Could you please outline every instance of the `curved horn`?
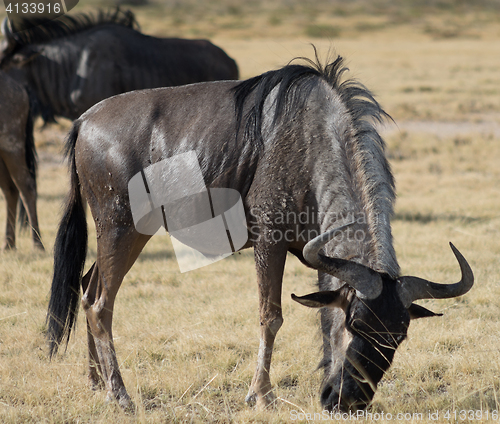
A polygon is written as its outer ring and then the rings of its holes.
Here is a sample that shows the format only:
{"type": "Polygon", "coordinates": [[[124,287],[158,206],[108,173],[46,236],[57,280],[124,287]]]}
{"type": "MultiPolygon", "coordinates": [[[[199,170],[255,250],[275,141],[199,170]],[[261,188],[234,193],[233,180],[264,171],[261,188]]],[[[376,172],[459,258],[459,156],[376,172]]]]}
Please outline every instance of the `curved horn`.
{"type": "Polygon", "coordinates": [[[319,252],[324,245],[334,238],[337,233],[353,223],[351,222],[342,226],[338,227],[318,236],[307,243],[303,250],[303,255],[307,262],[316,269],[320,270],[334,276],[343,281],[353,288],[357,290],[357,297],[368,299],[373,299],[379,296],[383,287],[381,276],[375,271],[365,266],[352,261],[324,256],[319,252]]]}
{"type": "Polygon", "coordinates": [[[8,39],[11,32],[8,23],[8,19],[9,18],[5,17],[2,23],[1,30],[2,34],[8,39]]]}
{"type": "Polygon", "coordinates": [[[11,29],[11,24],[8,18],[9,17],[5,17],[2,23],[1,27],[1,31],[7,41],[8,45],[12,45],[16,43],[18,39],[11,29]]]}
{"type": "Polygon", "coordinates": [[[460,266],[462,276],[460,282],[453,284],[438,284],[417,277],[409,276],[399,277],[398,294],[405,307],[409,307],[413,301],[420,299],[440,299],[457,297],[466,293],[472,288],[474,281],[474,276],[471,268],[466,260],[450,241],[450,246],[460,266]]]}

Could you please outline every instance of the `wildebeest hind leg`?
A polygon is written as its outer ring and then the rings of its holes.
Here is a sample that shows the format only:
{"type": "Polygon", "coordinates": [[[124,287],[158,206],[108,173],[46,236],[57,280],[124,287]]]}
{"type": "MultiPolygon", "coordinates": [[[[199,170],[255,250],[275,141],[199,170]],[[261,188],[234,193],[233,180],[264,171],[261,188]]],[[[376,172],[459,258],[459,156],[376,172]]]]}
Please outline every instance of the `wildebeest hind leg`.
{"type": "Polygon", "coordinates": [[[3,155],[4,163],[11,178],[15,184],[27,211],[32,233],[33,242],[35,247],[43,250],[44,248],[41,240],[36,207],[37,198],[36,183],[35,179],[30,173],[26,165],[22,163],[19,163],[19,154],[11,154],[5,152],[3,155]]]}
{"type": "MultiPolygon", "coordinates": [[[[101,389],[105,387],[105,384],[102,378],[102,372],[99,361],[89,321],[87,319],[87,332],[89,360],[89,372],[88,376],[90,385],[93,390],[101,389]]],[[[82,286],[84,294],[82,300],[82,304],[85,310],[87,310],[89,306],[95,302],[98,274],[97,268],[95,262],[94,263],[82,280],[82,286]]]]}
{"type": "Polygon", "coordinates": [[[20,193],[21,198],[27,211],[32,233],[33,245],[37,248],[44,250],[44,249],[41,239],[37,213],[37,197],[36,182],[34,177],[30,173],[26,166],[13,166],[14,161],[7,164],[9,168],[10,173],[20,193]]]}
{"type": "Polygon", "coordinates": [[[16,212],[19,196],[19,192],[14,182],[11,177],[6,165],[2,158],[0,158],[0,188],[5,196],[7,209],[7,218],[5,239],[3,247],[5,249],[15,249],[15,232],[16,212]]]}
{"type": "Polygon", "coordinates": [[[116,400],[123,409],[131,409],[133,405],[124,385],[119,368],[113,343],[112,328],[113,308],[116,295],[125,275],[134,262],[149,238],[141,235],[129,228],[121,230],[113,229],[100,236],[98,240],[96,262],[84,278],[84,292],[82,303],[86,313],[89,333],[88,337],[89,357],[89,377],[92,383],[99,385],[103,380],[107,391],[107,400],[116,400]]]}

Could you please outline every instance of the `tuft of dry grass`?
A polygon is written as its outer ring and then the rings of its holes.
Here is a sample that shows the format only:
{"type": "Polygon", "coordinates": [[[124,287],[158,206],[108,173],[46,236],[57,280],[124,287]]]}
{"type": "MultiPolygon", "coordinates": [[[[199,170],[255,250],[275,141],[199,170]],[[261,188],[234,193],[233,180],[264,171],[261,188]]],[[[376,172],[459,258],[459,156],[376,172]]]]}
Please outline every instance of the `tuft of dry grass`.
{"type": "MultiPolygon", "coordinates": [[[[312,10],[311,2],[291,2],[293,11],[282,11],[267,5],[259,14],[249,5],[221,1],[209,6],[223,8],[221,15],[209,10],[189,15],[190,1],[138,9],[139,22],[148,33],[191,36],[196,28],[201,36],[215,36],[214,41],[238,61],[243,79],[282,65],[297,56],[312,56],[311,40],[324,59],[334,50],[346,57],[353,76],[369,86],[396,122],[383,128],[397,185],[398,197],[393,227],[396,250],[403,272],[442,282],[455,282],[459,277],[459,268],[447,244],[451,240],[468,259],[476,275],[476,284],[469,294],[457,299],[418,302],[444,316],[411,323],[408,340],[398,349],[393,364],[379,386],[371,411],[388,414],[440,412],[438,422],[446,422],[444,411],[491,411],[499,408],[500,227],[500,99],[498,95],[500,63],[499,33],[478,9],[468,10],[464,16],[390,11],[370,17],[352,11],[362,3],[337,8],[334,16],[321,14],[322,1],[312,10]],[[311,39],[302,31],[310,25],[339,27],[339,37],[311,39]],[[458,33],[450,37],[445,32],[458,26],[458,33]]],[[[315,274],[290,257],[285,270],[283,304],[285,322],[277,337],[271,377],[279,400],[271,411],[255,411],[243,402],[254,370],[258,345],[258,302],[252,251],[247,251],[202,269],[181,275],[178,271],[168,236],[154,237],[127,276],[117,298],[114,330],[116,348],[125,383],[138,409],[134,416],[124,414],[115,404],[106,404],[103,392],[92,392],[87,385],[85,320],[82,314],[65,353],[48,362],[44,336],[44,324],[52,270],[52,248],[62,205],[68,186],[66,168],[60,153],[68,122],[42,130],[38,123],[35,137],[40,157],[38,209],[46,253],[33,252],[29,235],[19,235],[17,252],[0,252],[0,421],[7,423],[117,422],[266,423],[291,422],[294,412],[321,413],[318,393],[322,374],[315,370],[321,354],[317,314],[290,301],[290,293],[304,294],[314,289],[315,274]]],[[[90,223],[90,243],[87,268],[95,257],[94,229],[90,223]]],[[[5,222],[5,209],[0,207],[0,222],[5,222]]]]}

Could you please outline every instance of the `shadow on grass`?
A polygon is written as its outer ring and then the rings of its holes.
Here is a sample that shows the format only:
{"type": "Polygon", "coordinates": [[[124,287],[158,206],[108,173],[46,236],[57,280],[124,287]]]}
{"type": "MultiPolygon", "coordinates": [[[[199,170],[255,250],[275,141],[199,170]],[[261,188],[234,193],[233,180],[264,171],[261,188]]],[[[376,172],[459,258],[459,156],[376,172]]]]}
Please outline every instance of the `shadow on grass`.
{"type": "Polygon", "coordinates": [[[394,221],[412,222],[426,224],[434,222],[459,222],[463,224],[468,224],[491,220],[491,218],[485,217],[478,217],[466,216],[452,213],[436,214],[430,213],[412,212],[399,212],[394,215],[394,221]]]}
{"type": "Polygon", "coordinates": [[[169,260],[175,260],[175,254],[172,250],[168,249],[164,249],[166,250],[160,250],[150,251],[144,250],[139,256],[137,260],[137,262],[145,262],[149,260],[154,261],[162,260],[160,261],[169,260]]]}

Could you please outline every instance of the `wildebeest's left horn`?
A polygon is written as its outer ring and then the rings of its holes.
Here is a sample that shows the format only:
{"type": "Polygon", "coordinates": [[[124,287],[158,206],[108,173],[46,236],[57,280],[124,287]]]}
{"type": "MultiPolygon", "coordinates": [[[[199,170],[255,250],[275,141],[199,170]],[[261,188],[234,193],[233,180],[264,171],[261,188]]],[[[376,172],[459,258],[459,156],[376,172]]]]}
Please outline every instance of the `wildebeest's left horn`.
{"type": "Polygon", "coordinates": [[[307,243],[303,250],[303,256],[312,267],[332,275],[343,281],[353,288],[357,290],[358,297],[368,299],[374,299],[380,295],[383,286],[381,277],[377,272],[365,266],[352,261],[336,258],[328,257],[318,252],[329,241],[334,238],[337,233],[353,223],[351,223],[338,227],[318,236],[307,243]]]}
{"type": "Polygon", "coordinates": [[[10,34],[10,30],[8,27],[8,19],[9,18],[5,17],[2,23],[1,30],[2,34],[8,38],[9,32],[10,34]]]}
{"type": "Polygon", "coordinates": [[[458,261],[460,266],[462,276],[460,282],[453,284],[438,284],[417,277],[409,276],[399,277],[398,293],[403,304],[408,308],[413,301],[420,299],[440,299],[458,297],[468,292],[472,287],[474,282],[474,278],[472,270],[467,261],[451,242],[450,246],[458,261]]]}

